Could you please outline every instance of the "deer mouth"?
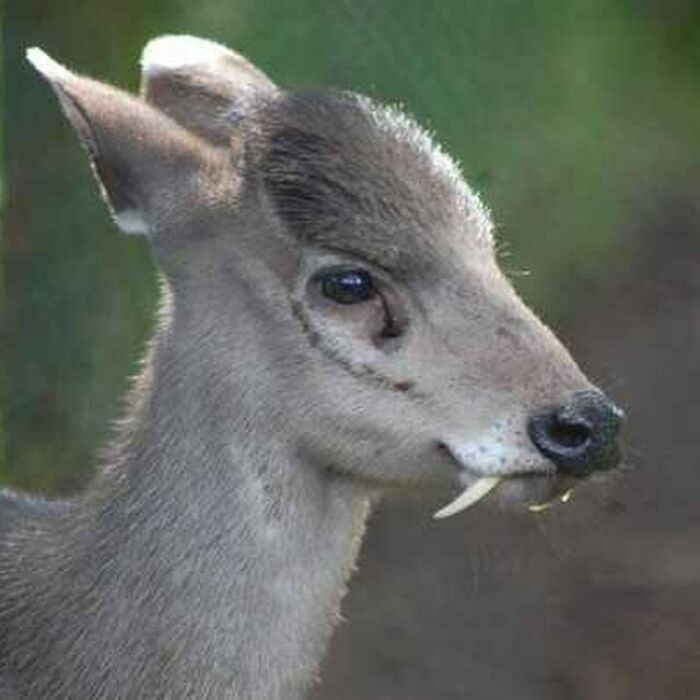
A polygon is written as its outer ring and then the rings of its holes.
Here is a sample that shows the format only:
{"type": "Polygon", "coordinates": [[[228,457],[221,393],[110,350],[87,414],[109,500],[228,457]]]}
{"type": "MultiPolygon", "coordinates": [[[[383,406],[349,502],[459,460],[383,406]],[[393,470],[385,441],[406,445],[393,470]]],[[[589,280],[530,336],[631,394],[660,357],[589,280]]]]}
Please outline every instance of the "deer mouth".
{"type": "Polygon", "coordinates": [[[433,518],[444,519],[458,514],[476,505],[498,489],[499,501],[517,505],[521,509],[534,513],[542,512],[558,502],[567,502],[570,498],[574,488],[581,478],[562,475],[548,466],[526,462],[518,469],[511,465],[511,470],[491,473],[468,466],[447,446],[442,443],[439,447],[450,456],[458,470],[458,479],[462,490],[454,499],[434,513],[433,518]]]}
{"type": "Polygon", "coordinates": [[[570,500],[576,485],[583,479],[576,477],[564,477],[556,474],[518,473],[507,475],[479,475],[472,473],[464,480],[469,482],[461,492],[449,503],[434,513],[434,519],[445,519],[464,511],[485,499],[498,487],[504,501],[518,504],[531,513],[540,513],[559,503],[565,503],[570,500]]]}

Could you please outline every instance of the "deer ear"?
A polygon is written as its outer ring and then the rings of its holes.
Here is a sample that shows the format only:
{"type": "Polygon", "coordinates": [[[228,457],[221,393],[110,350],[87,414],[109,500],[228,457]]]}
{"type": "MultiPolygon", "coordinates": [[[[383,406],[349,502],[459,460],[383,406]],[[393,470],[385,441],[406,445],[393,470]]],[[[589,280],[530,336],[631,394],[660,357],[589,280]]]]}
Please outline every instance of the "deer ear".
{"type": "Polygon", "coordinates": [[[170,196],[173,189],[198,167],[209,148],[167,117],[134,96],[105,84],[73,73],[38,48],[27,50],[27,59],[47,81],[55,92],[65,114],[75,130],[90,159],[93,171],[100,185],[102,194],[117,225],[126,233],[148,233],[151,228],[151,215],[159,197],[170,196]]]}
{"type": "Polygon", "coordinates": [[[157,38],[149,42],[144,49],[141,60],[142,72],[141,94],[146,101],[167,114],[182,126],[217,146],[227,146],[240,121],[258,96],[274,94],[278,90],[271,80],[242,56],[215,42],[185,35],[172,35],[157,38]]]}

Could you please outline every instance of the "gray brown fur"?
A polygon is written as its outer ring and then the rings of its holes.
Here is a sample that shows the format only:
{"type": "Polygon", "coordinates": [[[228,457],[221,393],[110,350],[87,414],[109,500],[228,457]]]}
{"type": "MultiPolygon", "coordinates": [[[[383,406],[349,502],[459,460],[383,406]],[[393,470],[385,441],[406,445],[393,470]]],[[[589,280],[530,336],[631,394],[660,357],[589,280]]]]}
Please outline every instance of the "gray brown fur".
{"type": "Polygon", "coordinates": [[[462,467],[435,444],[450,443],[475,455],[472,467],[483,471],[552,473],[524,435],[524,417],[534,408],[591,387],[566,351],[516,296],[494,261],[487,213],[454,166],[408,118],[353,95],[290,94],[277,89],[266,76],[233,53],[205,55],[201,64],[154,68],[146,50],[142,100],[36,60],[89,153],[114,218],[126,229],[144,225],[164,278],[159,326],[112,450],[89,489],[62,508],[26,508],[13,498],[0,498],[0,647],[2,700],[298,700],[315,676],[357,555],[369,506],[378,493],[396,485],[451,484],[462,467]],[[377,332],[385,313],[377,302],[342,308],[327,303],[313,281],[319,267],[348,262],[370,266],[402,330],[400,337],[383,338],[377,332]]]}

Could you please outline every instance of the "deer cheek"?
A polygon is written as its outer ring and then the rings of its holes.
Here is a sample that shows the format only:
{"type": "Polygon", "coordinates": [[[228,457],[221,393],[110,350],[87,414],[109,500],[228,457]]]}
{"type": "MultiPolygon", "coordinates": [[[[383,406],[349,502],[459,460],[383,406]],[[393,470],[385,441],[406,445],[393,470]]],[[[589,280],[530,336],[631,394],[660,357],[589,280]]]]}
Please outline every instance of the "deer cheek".
{"type": "Polygon", "coordinates": [[[348,335],[353,342],[378,346],[381,344],[382,334],[387,324],[385,306],[378,294],[376,297],[365,302],[347,306],[335,305],[331,308],[324,309],[324,314],[329,322],[343,335],[348,335]]]}

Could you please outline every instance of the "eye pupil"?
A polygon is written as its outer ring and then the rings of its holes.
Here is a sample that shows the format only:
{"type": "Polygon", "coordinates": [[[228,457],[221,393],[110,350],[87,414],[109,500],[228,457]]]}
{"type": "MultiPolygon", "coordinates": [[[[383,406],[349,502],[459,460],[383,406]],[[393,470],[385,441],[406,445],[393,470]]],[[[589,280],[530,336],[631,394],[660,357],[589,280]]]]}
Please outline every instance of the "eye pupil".
{"type": "Polygon", "coordinates": [[[321,282],[321,289],[324,296],[340,304],[354,304],[369,300],[375,295],[375,289],[370,275],[367,271],[360,269],[347,269],[330,272],[324,275],[321,282]]]}

